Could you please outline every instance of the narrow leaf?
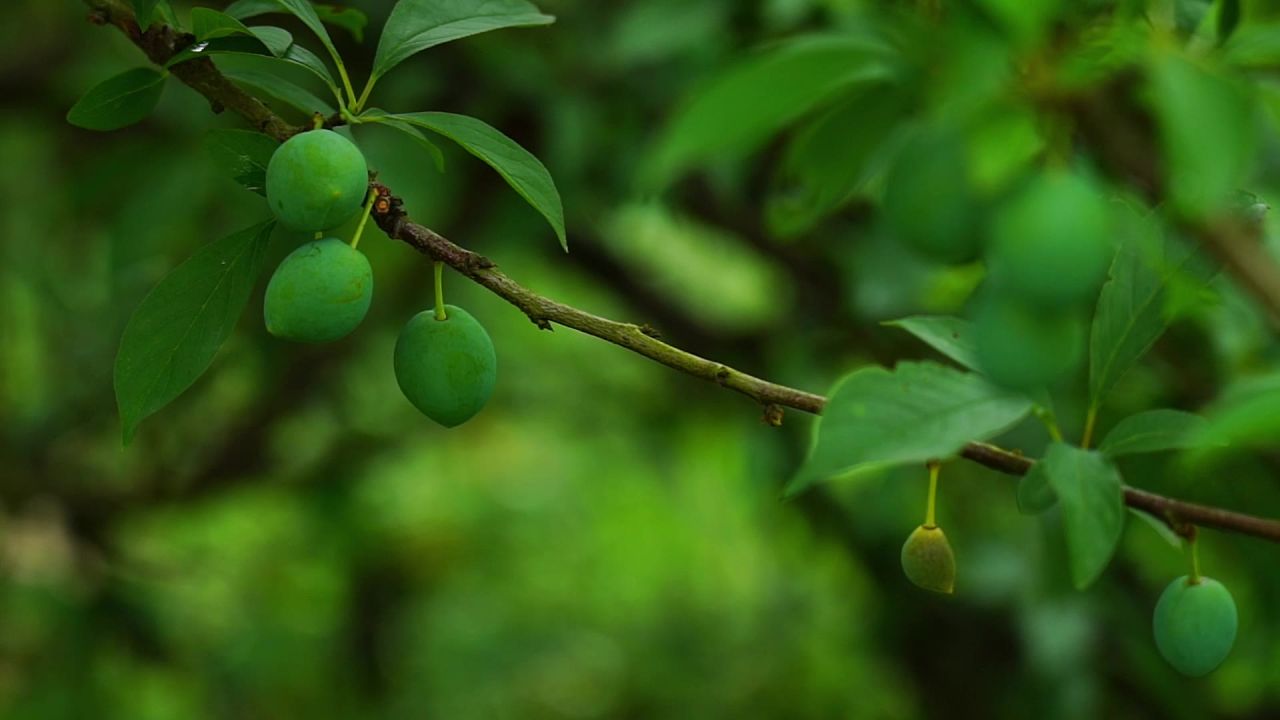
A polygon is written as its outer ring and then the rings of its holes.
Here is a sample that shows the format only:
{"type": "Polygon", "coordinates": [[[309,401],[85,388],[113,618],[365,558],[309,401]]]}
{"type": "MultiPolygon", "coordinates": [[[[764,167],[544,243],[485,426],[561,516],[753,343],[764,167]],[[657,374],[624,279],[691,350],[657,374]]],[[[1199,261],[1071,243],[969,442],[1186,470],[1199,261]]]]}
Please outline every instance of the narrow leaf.
{"type": "Polygon", "coordinates": [[[401,0],[394,7],[383,29],[375,57],[371,81],[375,81],[410,56],[428,48],[465,37],[497,29],[510,27],[544,25],[554,21],[554,17],[540,13],[535,6],[523,0],[401,0]]]}
{"type": "Polygon", "coordinates": [[[424,112],[388,116],[434,132],[448,138],[495,169],[519,195],[546,218],[558,237],[562,247],[567,251],[567,240],[561,199],[549,172],[537,158],[498,130],[479,120],[468,116],[441,112],[424,112]]]}
{"type": "Polygon", "coordinates": [[[882,322],[883,325],[900,328],[915,336],[937,351],[968,369],[978,370],[972,325],[967,319],[951,316],[911,316],[895,320],[882,322]]]}
{"type": "Polygon", "coordinates": [[[317,112],[328,117],[336,112],[331,104],[303,88],[274,74],[246,69],[222,69],[223,74],[238,84],[271,96],[309,115],[317,112]]]}
{"type": "MultiPolygon", "coordinates": [[[[359,9],[312,2],[312,6],[321,21],[345,29],[351,33],[358,42],[363,42],[363,31],[368,23],[368,17],[359,9]]],[[[227,7],[224,12],[229,16],[242,20],[265,14],[289,12],[274,0],[238,0],[227,7]]]]}
{"type": "Polygon", "coordinates": [[[191,15],[192,30],[198,40],[206,40],[221,37],[250,34],[249,28],[238,19],[212,9],[200,7],[192,8],[191,15]]]}
{"type": "Polygon", "coordinates": [[[232,129],[220,129],[211,131],[206,135],[205,146],[216,163],[223,172],[245,188],[261,195],[265,195],[265,178],[267,166],[272,155],[279,146],[277,141],[265,135],[252,131],[232,129]]]}
{"type": "Polygon", "coordinates": [[[434,143],[417,127],[408,122],[388,114],[375,108],[370,108],[361,114],[361,119],[395,129],[407,135],[430,154],[439,172],[444,172],[444,155],[438,146],[434,143]]]}
{"type": "Polygon", "coordinates": [[[151,25],[155,18],[156,7],[162,4],[167,4],[167,0],[131,0],[139,27],[145,30],[151,25]]]}
{"type": "Polygon", "coordinates": [[[135,68],[108,79],[89,90],[68,112],[67,119],[70,124],[87,129],[103,131],[121,128],[138,122],[147,116],[157,104],[161,96],[166,76],[152,68],[135,68]]]}
{"type": "Polygon", "coordinates": [[[977,375],[930,363],[902,362],[892,371],[877,367],[862,368],[838,381],[816,426],[815,444],[807,461],[792,482],[789,493],[797,492],[816,480],[863,471],[948,457],[958,452],[967,442],[988,439],[1013,426],[1031,410],[1031,403],[1026,398],[995,387],[977,375]]]}
{"type": "Polygon", "coordinates": [[[278,7],[295,16],[315,34],[330,54],[336,60],[339,56],[330,36],[319,17],[315,9],[309,0],[274,0],[278,7]]]}
{"type": "Polygon", "coordinates": [[[1111,430],[1100,444],[1098,450],[1111,457],[1143,453],[1151,453],[1195,447],[1197,437],[1207,426],[1206,420],[1198,415],[1173,409],[1157,409],[1136,414],[1123,419],[1111,430]]]}
{"type": "Polygon", "coordinates": [[[1182,538],[1166,523],[1154,516],[1144,511],[1129,507],[1128,511],[1143,521],[1150,527],[1164,540],[1175,548],[1181,548],[1182,544],[1182,538]]]}
{"type": "Polygon", "coordinates": [[[1054,443],[1049,448],[1043,461],[1050,484],[1062,507],[1071,574],[1076,587],[1082,589],[1091,584],[1108,565],[1120,538],[1124,523],[1123,485],[1119,473],[1100,453],[1083,450],[1063,443],[1054,443]]]}
{"type": "Polygon", "coordinates": [[[261,270],[273,224],[268,222],[246,229],[207,245],[163,279],[160,284],[146,296],[127,324],[115,363],[114,382],[125,444],[130,442],[140,422],[179,396],[207,369],[221,345],[231,333],[261,270]]]}
{"type": "Polygon", "coordinates": [[[1213,454],[1212,449],[1227,446],[1234,448],[1247,448],[1252,447],[1273,448],[1280,437],[1280,373],[1274,373],[1237,382],[1205,411],[1206,425],[1194,434],[1191,440],[1201,451],[1197,456],[1213,454]]]}
{"type": "Polygon", "coordinates": [[[725,72],[696,94],[675,116],[663,134],[644,173],[649,182],[661,186],[699,162],[727,153],[746,151],[814,109],[859,84],[882,83],[893,76],[890,51],[880,40],[857,35],[808,35],[756,55],[725,72]]]}
{"type": "Polygon", "coordinates": [[[274,57],[283,57],[293,45],[293,39],[291,33],[284,29],[270,26],[256,26],[249,28],[250,33],[265,45],[274,57]]]}

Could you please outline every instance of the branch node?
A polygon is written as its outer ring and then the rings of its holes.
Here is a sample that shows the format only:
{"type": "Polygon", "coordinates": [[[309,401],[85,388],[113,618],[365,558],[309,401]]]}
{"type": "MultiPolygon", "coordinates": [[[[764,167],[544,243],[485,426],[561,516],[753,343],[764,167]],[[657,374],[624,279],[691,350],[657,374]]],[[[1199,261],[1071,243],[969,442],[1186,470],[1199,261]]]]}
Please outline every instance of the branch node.
{"type": "Polygon", "coordinates": [[[764,423],[773,427],[779,427],[782,425],[784,416],[784,407],[775,403],[765,403],[764,410],[762,419],[764,423]]]}
{"type": "Polygon", "coordinates": [[[642,334],[655,339],[661,339],[661,332],[651,325],[647,323],[639,325],[639,330],[642,334]]]}
{"type": "Polygon", "coordinates": [[[727,366],[719,365],[715,374],[715,381],[721,385],[725,385],[733,373],[727,366]]]}

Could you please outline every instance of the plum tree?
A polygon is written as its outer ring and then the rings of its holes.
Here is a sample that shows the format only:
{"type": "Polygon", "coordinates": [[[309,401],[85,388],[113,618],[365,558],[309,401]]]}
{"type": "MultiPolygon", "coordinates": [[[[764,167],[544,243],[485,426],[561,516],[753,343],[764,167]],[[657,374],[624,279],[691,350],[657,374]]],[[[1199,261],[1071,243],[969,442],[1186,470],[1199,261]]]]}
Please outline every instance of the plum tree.
{"type": "Polygon", "coordinates": [[[372,270],[364,254],[337,238],[330,237],[307,243],[296,249],[283,260],[269,281],[264,300],[264,317],[268,331],[277,337],[302,342],[328,342],[344,337],[356,328],[364,318],[371,303],[373,285],[372,270]]]}
{"type": "Polygon", "coordinates": [[[911,582],[924,589],[939,593],[950,594],[954,592],[956,570],[954,554],[944,533],[939,527],[925,524],[917,527],[909,536],[901,549],[901,562],[904,573],[911,582]]]}
{"type": "Polygon", "coordinates": [[[1156,606],[1153,618],[1153,629],[1157,647],[1162,656],[1178,671],[1192,677],[1203,676],[1218,667],[1230,652],[1237,633],[1237,610],[1233,597],[1222,583],[1207,577],[1182,576],[1170,583],[1163,592],[1156,606]]]}
{"type": "Polygon", "coordinates": [[[1082,321],[1069,309],[1038,309],[1008,295],[1002,288],[995,288],[979,303],[975,317],[974,332],[978,363],[990,379],[1002,386],[1019,390],[1032,390],[1050,384],[1063,377],[1075,367],[1082,354],[1085,334],[1082,321]]]}
{"type": "Polygon", "coordinates": [[[491,339],[481,324],[465,311],[453,305],[443,307],[445,319],[437,319],[437,314],[430,310],[421,312],[411,318],[401,331],[394,350],[394,370],[399,385],[406,398],[423,414],[444,426],[452,428],[465,422],[481,410],[492,394],[496,380],[496,355],[491,339]]]}
{"type": "Polygon", "coordinates": [[[314,130],[296,135],[283,143],[272,155],[266,173],[266,194],[270,208],[280,222],[291,229],[309,232],[319,232],[335,227],[350,219],[359,211],[368,185],[368,170],[364,156],[354,144],[338,133],[328,130],[314,130]]]}

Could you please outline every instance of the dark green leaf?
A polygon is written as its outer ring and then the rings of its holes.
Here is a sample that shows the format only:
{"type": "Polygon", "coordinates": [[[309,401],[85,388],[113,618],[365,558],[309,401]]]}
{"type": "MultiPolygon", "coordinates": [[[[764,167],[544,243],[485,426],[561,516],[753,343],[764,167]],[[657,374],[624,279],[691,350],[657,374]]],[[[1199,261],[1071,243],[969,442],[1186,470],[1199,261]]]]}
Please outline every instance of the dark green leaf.
{"type": "Polygon", "coordinates": [[[375,81],[401,62],[416,53],[434,46],[487,31],[510,27],[544,25],[554,21],[553,17],[539,12],[535,6],[523,0],[400,0],[393,9],[383,29],[375,57],[371,81],[375,81]]]}
{"type": "Polygon", "coordinates": [[[1077,588],[1082,589],[1091,584],[1108,565],[1120,538],[1125,519],[1122,482],[1119,473],[1100,453],[1083,450],[1063,443],[1054,443],[1049,448],[1043,461],[1050,485],[1061,504],[1072,578],[1077,588]]]}
{"type": "Polygon", "coordinates": [[[857,472],[948,457],[958,452],[967,442],[988,439],[1011,427],[1028,413],[1032,405],[1026,398],[995,387],[977,375],[932,363],[902,362],[892,371],[877,367],[862,368],[838,381],[816,427],[816,440],[809,458],[792,482],[788,492],[797,492],[814,481],[857,472]]]}
{"type": "Polygon", "coordinates": [[[165,64],[165,68],[171,68],[182,63],[221,54],[237,54],[258,55],[270,57],[274,54],[257,36],[247,35],[232,35],[195,43],[174,55],[165,64]]]}
{"type": "Polygon", "coordinates": [[[1271,23],[1263,25],[1246,25],[1233,35],[1223,48],[1223,55],[1227,62],[1240,67],[1249,68],[1265,68],[1280,64],[1280,24],[1271,23]]]}
{"type": "Polygon", "coordinates": [[[253,131],[230,129],[211,130],[206,137],[205,146],[221,170],[228,176],[247,189],[265,196],[265,178],[267,166],[279,143],[270,137],[253,131]]]}
{"type": "Polygon", "coordinates": [[[309,0],[274,0],[278,7],[295,16],[314,33],[331,55],[336,60],[339,56],[330,36],[319,17],[315,9],[309,0]]]}
{"type": "Polygon", "coordinates": [[[1218,42],[1223,43],[1228,41],[1239,25],[1241,14],[1240,0],[1221,0],[1218,16],[1217,30],[1218,42]]]}
{"type": "Polygon", "coordinates": [[[899,89],[888,85],[876,85],[841,102],[799,131],[789,144],[773,185],[766,208],[766,217],[772,232],[781,237],[791,237],[807,232],[833,211],[841,207],[880,169],[890,137],[900,127],[907,100],[899,89]]]}
{"type": "Polygon", "coordinates": [[[1182,544],[1182,538],[1166,523],[1152,515],[1146,512],[1130,507],[1128,511],[1142,520],[1150,527],[1165,541],[1175,548],[1181,548],[1182,544]]]}
{"type": "Polygon", "coordinates": [[[448,138],[495,169],[521,197],[545,217],[554,230],[563,248],[567,251],[567,241],[561,200],[551,175],[539,160],[501,132],[479,120],[468,116],[439,112],[425,112],[378,116],[400,120],[442,135],[448,138]]]}
{"type": "Polygon", "coordinates": [[[1213,454],[1213,448],[1228,446],[1235,448],[1260,447],[1274,447],[1280,435],[1280,373],[1251,378],[1236,383],[1205,411],[1206,424],[1188,440],[1203,450],[1199,455],[1213,454]]]}
{"type": "Polygon", "coordinates": [[[288,33],[275,28],[255,27],[253,37],[245,36],[224,37],[193,45],[171,58],[166,65],[168,67],[197,58],[223,54],[242,55],[251,55],[286,63],[305,69],[322,81],[329,88],[336,98],[340,97],[340,92],[337,82],[326,65],[319,57],[299,44],[293,43],[278,57],[274,55],[273,49],[263,41],[264,36],[274,42],[284,38],[277,33],[288,33]],[[270,31],[276,31],[274,36],[270,31]]]}
{"type": "Polygon", "coordinates": [[[952,316],[912,316],[882,323],[887,326],[895,327],[905,330],[942,354],[969,369],[978,370],[972,331],[972,326],[969,320],[952,316]]]}
{"type": "Polygon", "coordinates": [[[192,9],[191,16],[192,30],[198,40],[205,40],[236,35],[246,35],[250,34],[249,28],[236,18],[208,8],[197,7],[192,9]]]}
{"type": "Polygon", "coordinates": [[[698,162],[726,153],[746,151],[824,103],[860,84],[880,84],[892,78],[891,52],[880,39],[857,35],[805,36],[756,55],[725,72],[693,96],[667,127],[644,174],[652,183],[664,184],[698,162]]]}
{"type": "Polygon", "coordinates": [[[361,114],[361,118],[395,129],[407,135],[428,152],[432,157],[438,171],[444,173],[444,155],[438,146],[434,143],[417,127],[408,122],[395,117],[375,108],[370,108],[361,114]]]}
{"type": "Polygon", "coordinates": [[[256,26],[249,28],[250,33],[264,44],[274,57],[283,57],[289,50],[293,44],[293,37],[288,31],[281,28],[266,26],[256,26]]]}
{"type": "Polygon", "coordinates": [[[274,74],[246,69],[223,69],[223,74],[238,84],[273,97],[307,114],[318,112],[325,116],[330,116],[336,112],[332,105],[305,89],[274,74]]]}
{"type": "Polygon", "coordinates": [[[157,13],[163,18],[173,18],[173,12],[169,5],[168,0],[132,0],[132,2],[139,27],[146,29],[157,19],[157,13]]]}
{"type": "Polygon", "coordinates": [[[166,75],[151,68],[135,68],[109,78],[91,89],[75,103],[66,116],[69,123],[90,130],[113,130],[139,122],[153,110],[161,96],[166,75]]]}
{"type": "Polygon", "coordinates": [[[1090,346],[1090,401],[1097,408],[1116,382],[1130,370],[1164,332],[1170,321],[1166,307],[1172,280],[1198,271],[1197,265],[1200,261],[1193,248],[1163,238],[1154,220],[1143,220],[1130,216],[1130,220],[1139,223],[1121,246],[1110,270],[1109,278],[1102,288],[1092,324],[1090,346]]]}
{"type": "Polygon", "coordinates": [[[350,33],[357,43],[362,43],[364,38],[364,30],[368,24],[368,18],[365,13],[355,8],[324,4],[313,3],[316,13],[324,23],[345,29],[350,33]]]}
{"type": "Polygon", "coordinates": [[[1098,450],[1111,457],[1131,454],[1150,453],[1190,448],[1195,446],[1196,436],[1204,430],[1207,424],[1203,417],[1190,413],[1169,409],[1157,409],[1132,415],[1120,421],[1107,435],[1099,446],[1098,450]]]}
{"type": "Polygon", "coordinates": [[[1016,495],[1017,505],[1020,512],[1030,515],[1039,514],[1046,511],[1056,503],[1057,499],[1050,484],[1045,462],[1037,462],[1032,467],[1019,481],[1016,495]]]}
{"type": "Polygon", "coordinates": [[[139,423],[180,395],[207,369],[219,348],[230,335],[260,273],[273,226],[270,221],[244,230],[207,245],[167,276],[144,299],[126,326],[115,364],[114,385],[126,444],[131,440],[139,423]]]}

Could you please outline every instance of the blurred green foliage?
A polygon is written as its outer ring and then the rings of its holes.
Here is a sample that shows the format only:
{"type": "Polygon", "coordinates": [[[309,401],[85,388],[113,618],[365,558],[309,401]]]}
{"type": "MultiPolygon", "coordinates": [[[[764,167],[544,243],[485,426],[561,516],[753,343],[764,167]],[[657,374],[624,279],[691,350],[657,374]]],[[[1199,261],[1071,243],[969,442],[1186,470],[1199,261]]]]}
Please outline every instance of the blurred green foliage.
{"type": "MultiPolygon", "coordinates": [[[[0,716],[17,718],[422,717],[1268,718],[1280,714],[1280,546],[1205,531],[1200,560],[1236,597],[1240,634],[1230,658],[1205,680],[1185,681],[1158,657],[1149,628],[1157,596],[1185,563],[1156,531],[1130,522],[1103,579],[1082,593],[1072,588],[1060,509],[1035,518],[1018,514],[1012,480],[963,462],[943,468],[938,512],[959,565],[953,599],[920,592],[902,576],[898,552],[925,504],[924,468],[881,471],[778,498],[808,449],[810,421],[794,412],[775,430],[743,399],[567,329],[546,334],[501,300],[457,277],[446,278],[448,299],[483,321],[498,350],[499,384],[484,413],[448,432],[422,419],[397,391],[390,358],[399,326],[431,302],[430,265],[406,246],[370,234],[362,243],[378,284],[369,316],[356,334],[323,348],[280,343],[263,329],[260,291],[208,375],[121,446],[111,387],[112,362],[128,316],[158,279],[203,245],[267,217],[263,200],[226,179],[204,148],[205,131],[241,126],[174,82],[146,122],[108,135],[73,128],[63,118],[87,87],[145,61],[121,33],[87,24],[81,3],[16,0],[0,25],[0,331],[0,716]]],[[[469,113],[501,129],[545,162],[563,196],[572,252],[564,256],[544,220],[471,155],[446,146],[446,174],[409,138],[381,127],[354,128],[362,150],[415,219],[496,261],[522,284],[597,314],[652,323],[673,343],[770,379],[820,392],[853,367],[937,356],[905,332],[878,322],[911,314],[961,314],[983,276],[980,267],[943,267],[904,248],[875,211],[901,130],[942,122],[964,137],[971,191],[994,204],[1015,190],[1041,155],[1069,153],[1069,135],[1009,91],[1013,58],[1026,62],[1065,28],[1107,3],[965,2],[941,29],[910,26],[899,37],[867,37],[869,4],[851,0],[545,0],[555,25],[483,34],[412,58],[377,86],[379,107],[469,113]],[[854,54],[906,49],[872,75],[864,96],[913,114],[910,124],[820,103],[849,77],[777,86],[816,112],[767,111],[756,126],[693,122],[699,143],[671,150],[662,131],[720,79],[761,66],[759,47],[783,47],[804,68],[813,47],[793,40],[804,32],[847,33],[854,54]],[[854,114],[877,141],[837,144],[836,164],[822,150],[854,114]],[[885,88],[881,72],[903,73],[906,95],[885,88]],[[660,194],[653,178],[697,166],[660,194]]],[[[1209,408],[1247,429],[1262,452],[1184,460],[1170,453],[1119,458],[1125,481],[1145,489],[1280,517],[1272,407],[1280,345],[1251,301],[1222,276],[1208,284],[1179,276],[1160,286],[1170,328],[1140,365],[1109,383],[1098,434],[1151,407],[1209,408]],[[1254,403],[1231,406],[1228,386],[1254,403]]],[[[1261,68],[1247,95],[1238,76],[1170,50],[1151,61],[1160,94],[1152,102],[1179,212],[1199,212],[1241,182],[1265,200],[1278,188],[1276,36],[1265,2],[1247,2],[1225,52],[1239,66],[1261,68]]],[[[1149,51],[1145,31],[1118,21],[1053,65],[1054,83],[1088,88],[1149,51]]],[[[1152,24],[1167,16],[1188,43],[1216,46],[1219,2],[1151,2],[1152,24]]],[[[346,32],[332,34],[356,77],[366,77],[388,1],[349,2],[372,18],[362,45],[346,32]]],[[[1055,388],[1055,412],[1069,439],[1078,439],[1090,398],[1082,366],[1055,388]]],[[[1039,457],[1050,438],[1033,418],[1002,435],[1001,443],[1039,457]]],[[[269,267],[308,238],[277,230],[269,267]]],[[[768,104],[739,87],[728,102],[747,109],[768,104]]],[[[257,60],[226,57],[222,67],[257,72],[257,60]]]]}

